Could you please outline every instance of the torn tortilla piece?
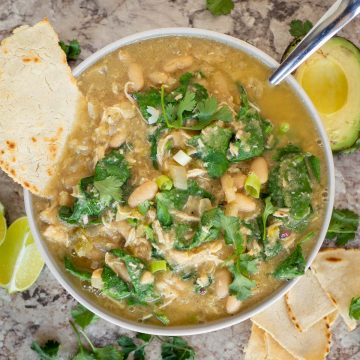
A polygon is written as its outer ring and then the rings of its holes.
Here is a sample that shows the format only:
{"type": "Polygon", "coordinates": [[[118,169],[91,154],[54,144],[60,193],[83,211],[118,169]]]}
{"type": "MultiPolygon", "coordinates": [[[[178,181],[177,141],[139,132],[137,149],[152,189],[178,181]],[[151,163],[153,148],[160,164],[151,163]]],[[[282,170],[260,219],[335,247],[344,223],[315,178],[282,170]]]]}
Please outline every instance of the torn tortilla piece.
{"type": "Polygon", "coordinates": [[[265,340],[265,332],[255,324],[253,322],[252,326],[251,333],[245,352],[245,360],[267,360],[267,354],[265,340]]]}
{"type": "Polygon", "coordinates": [[[325,359],[330,350],[331,336],[329,320],[324,318],[304,332],[299,332],[290,319],[288,315],[285,300],[286,299],[282,298],[270,307],[261,313],[252,318],[252,321],[268,333],[284,348],[293,356],[297,359],[304,360],[316,360],[325,359]]]}
{"type": "Polygon", "coordinates": [[[265,342],[267,354],[267,360],[293,360],[297,359],[293,356],[281,346],[278,342],[273,339],[271,335],[270,335],[266,332],[264,332],[265,338],[265,342]]]}
{"type": "Polygon", "coordinates": [[[356,320],[349,318],[349,308],[352,298],[355,297],[360,296],[360,273],[359,269],[360,259],[360,249],[329,248],[320,251],[311,267],[324,290],[325,290],[334,302],[340,314],[347,325],[350,331],[355,329],[356,325],[356,320]]]}
{"type": "Polygon", "coordinates": [[[46,19],[31,27],[23,26],[15,30],[13,34],[1,42],[0,53],[0,167],[17,182],[33,193],[45,197],[50,197],[53,185],[59,178],[59,172],[58,165],[63,156],[67,140],[76,125],[80,108],[85,107],[85,102],[68,65],[65,54],[58,44],[59,38],[46,19]]]}
{"type": "Polygon", "coordinates": [[[289,317],[292,321],[299,331],[306,331],[307,330],[316,323],[337,309],[320,285],[316,277],[311,271],[307,271],[306,273],[299,281],[285,296],[285,302],[287,306],[289,317]]]}

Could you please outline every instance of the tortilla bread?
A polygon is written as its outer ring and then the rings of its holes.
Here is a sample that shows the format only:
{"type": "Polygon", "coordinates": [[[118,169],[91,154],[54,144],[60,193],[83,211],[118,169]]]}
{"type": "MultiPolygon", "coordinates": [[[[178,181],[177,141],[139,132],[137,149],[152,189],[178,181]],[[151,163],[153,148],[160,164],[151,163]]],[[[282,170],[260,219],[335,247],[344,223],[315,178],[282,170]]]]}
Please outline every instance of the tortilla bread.
{"type": "Polygon", "coordinates": [[[272,338],[272,336],[265,332],[264,331],[265,337],[265,341],[267,352],[267,360],[295,360],[296,358],[294,357],[287,351],[276,341],[272,338]]]}
{"type": "Polygon", "coordinates": [[[314,274],[309,270],[289,292],[285,296],[285,300],[289,316],[299,331],[305,331],[325,317],[336,310],[335,306],[322,288],[314,274]],[[309,305],[309,299],[311,299],[311,305],[309,305]]]}
{"type": "Polygon", "coordinates": [[[350,330],[354,330],[356,326],[356,320],[349,318],[349,308],[352,298],[360,295],[360,273],[359,269],[360,259],[360,249],[327,248],[320,251],[312,265],[312,268],[321,285],[335,303],[339,313],[347,325],[350,330]]]}
{"type": "Polygon", "coordinates": [[[265,332],[255,324],[253,322],[251,330],[251,334],[247,345],[245,351],[245,360],[266,360],[267,358],[267,354],[265,340],[265,332]]]}
{"type": "Polygon", "coordinates": [[[306,331],[300,332],[293,324],[288,315],[284,297],[282,298],[264,311],[252,318],[253,322],[265,331],[286,350],[297,359],[302,360],[316,360],[325,359],[330,350],[331,336],[329,321],[327,318],[321,320],[306,331]]]}
{"type": "Polygon", "coordinates": [[[1,42],[0,51],[0,167],[17,182],[34,194],[45,197],[50,197],[52,185],[58,178],[59,166],[67,140],[76,125],[77,115],[81,106],[84,105],[83,97],[77,87],[76,82],[67,63],[66,56],[58,44],[59,40],[57,35],[46,18],[32,27],[23,26],[15,30],[12,35],[1,42]]]}

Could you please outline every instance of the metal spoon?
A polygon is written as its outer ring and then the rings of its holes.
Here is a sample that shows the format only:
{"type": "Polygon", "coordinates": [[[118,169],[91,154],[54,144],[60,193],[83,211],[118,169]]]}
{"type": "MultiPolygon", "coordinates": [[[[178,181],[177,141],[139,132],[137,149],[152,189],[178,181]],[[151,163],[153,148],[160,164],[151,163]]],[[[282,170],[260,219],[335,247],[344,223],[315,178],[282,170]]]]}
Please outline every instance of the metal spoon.
{"type": "Polygon", "coordinates": [[[339,31],[356,16],[360,13],[360,0],[337,0],[316,24],[291,53],[281,64],[270,77],[269,80],[270,84],[274,85],[278,85],[284,78],[290,74],[306,60],[310,56],[324,44],[328,40],[339,31]]]}

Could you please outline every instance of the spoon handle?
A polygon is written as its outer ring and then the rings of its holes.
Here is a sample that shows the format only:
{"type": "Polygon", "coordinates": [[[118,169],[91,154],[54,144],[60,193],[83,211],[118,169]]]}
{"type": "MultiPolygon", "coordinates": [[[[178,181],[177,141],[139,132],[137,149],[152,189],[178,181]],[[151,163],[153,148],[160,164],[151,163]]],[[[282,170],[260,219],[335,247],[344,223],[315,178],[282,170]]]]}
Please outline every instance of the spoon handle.
{"type": "Polygon", "coordinates": [[[306,60],[310,56],[324,44],[328,40],[333,36],[355,17],[360,13],[360,0],[337,0],[296,47],[269,78],[270,84],[275,85],[279,84],[284,78],[290,74],[306,60]]]}

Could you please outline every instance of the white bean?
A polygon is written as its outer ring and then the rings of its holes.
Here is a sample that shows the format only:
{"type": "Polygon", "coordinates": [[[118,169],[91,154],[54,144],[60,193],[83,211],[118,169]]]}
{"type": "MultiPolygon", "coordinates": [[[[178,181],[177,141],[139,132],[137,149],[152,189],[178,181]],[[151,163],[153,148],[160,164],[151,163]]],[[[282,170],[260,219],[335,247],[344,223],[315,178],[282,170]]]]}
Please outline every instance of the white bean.
{"type": "Polygon", "coordinates": [[[156,72],[153,72],[148,75],[150,80],[155,84],[162,84],[166,83],[169,77],[166,73],[158,71],[154,71],[156,72]]]}
{"type": "Polygon", "coordinates": [[[234,314],[240,310],[241,305],[241,301],[240,301],[233,295],[231,295],[227,297],[225,308],[226,306],[226,312],[229,314],[234,314]]]}
{"type": "Polygon", "coordinates": [[[224,174],[221,178],[221,182],[222,188],[225,194],[226,201],[229,203],[235,200],[236,196],[236,187],[235,189],[233,178],[228,174],[224,174]]]}
{"type": "Polygon", "coordinates": [[[189,67],[193,64],[193,57],[189,55],[184,55],[172,59],[170,60],[166,63],[165,64],[163,68],[165,72],[169,72],[170,73],[174,72],[178,70],[182,70],[189,67]]]}
{"type": "Polygon", "coordinates": [[[250,171],[256,174],[258,177],[262,185],[268,181],[268,165],[266,161],[263,157],[256,157],[252,162],[250,166],[250,171]]]}
{"type": "Polygon", "coordinates": [[[128,69],[128,76],[129,80],[132,84],[131,85],[131,89],[135,91],[137,91],[141,90],[144,85],[144,79],[142,67],[139,64],[135,63],[130,63],[128,69]]]}
{"type": "Polygon", "coordinates": [[[111,137],[109,144],[111,148],[117,148],[121,146],[126,140],[127,134],[124,132],[119,132],[115,134],[111,137]]]}
{"type": "Polygon", "coordinates": [[[102,277],[103,268],[99,268],[95,270],[94,270],[91,277],[91,286],[97,289],[101,289],[103,288],[103,284],[102,277]]]}
{"type": "Polygon", "coordinates": [[[158,190],[158,188],[157,184],[153,181],[146,181],[135,189],[131,194],[129,197],[128,202],[129,206],[133,208],[136,207],[144,202],[144,201],[153,199],[155,196],[158,190]]]}
{"type": "Polygon", "coordinates": [[[152,273],[148,271],[145,271],[142,275],[140,279],[140,283],[144,285],[146,285],[154,283],[154,277],[152,273]]]}
{"type": "Polygon", "coordinates": [[[217,297],[220,298],[224,298],[229,295],[229,286],[231,282],[231,275],[229,271],[225,268],[220,268],[222,269],[217,270],[215,274],[215,292],[217,297]]]}
{"type": "Polygon", "coordinates": [[[245,183],[246,177],[246,175],[241,173],[235,173],[237,174],[233,174],[232,176],[234,184],[237,190],[239,190],[243,189],[245,183]]]}
{"type": "Polygon", "coordinates": [[[251,212],[255,210],[256,208],[256,202],[251,198],[243,194],[237,192],[235,200],[228,204],[225,211],[228,216],[237,216],[238,212],[251,212]]]}

